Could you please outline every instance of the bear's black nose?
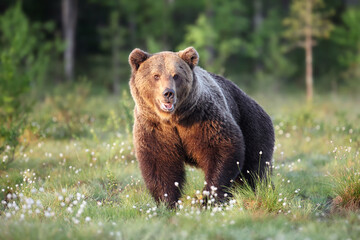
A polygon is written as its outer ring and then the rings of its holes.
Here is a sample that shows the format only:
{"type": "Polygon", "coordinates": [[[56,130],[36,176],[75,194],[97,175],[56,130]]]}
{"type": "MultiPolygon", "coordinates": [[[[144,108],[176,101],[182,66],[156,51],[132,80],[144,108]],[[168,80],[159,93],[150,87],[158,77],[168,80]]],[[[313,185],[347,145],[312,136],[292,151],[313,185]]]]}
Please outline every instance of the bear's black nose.
{"type": "Polygon", "coordinates": [[[166,88],[163,93],[163,95],[166,99],[170,99],[169,100],[174,98],[175,94],[174,90],[172,89],[166,88]]]}

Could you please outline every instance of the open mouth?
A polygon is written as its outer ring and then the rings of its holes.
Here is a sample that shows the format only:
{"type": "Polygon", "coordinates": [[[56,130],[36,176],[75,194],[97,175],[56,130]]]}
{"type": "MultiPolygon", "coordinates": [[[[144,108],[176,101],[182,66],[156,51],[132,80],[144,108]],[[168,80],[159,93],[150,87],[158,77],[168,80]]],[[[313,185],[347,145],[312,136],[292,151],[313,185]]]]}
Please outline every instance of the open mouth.
{"type": "Polygon", "coordinates": [[[160,102],[160,106],[162,110],[166,112],[170,112],[174,111],[174,103],[168,102],[160,102]]]}

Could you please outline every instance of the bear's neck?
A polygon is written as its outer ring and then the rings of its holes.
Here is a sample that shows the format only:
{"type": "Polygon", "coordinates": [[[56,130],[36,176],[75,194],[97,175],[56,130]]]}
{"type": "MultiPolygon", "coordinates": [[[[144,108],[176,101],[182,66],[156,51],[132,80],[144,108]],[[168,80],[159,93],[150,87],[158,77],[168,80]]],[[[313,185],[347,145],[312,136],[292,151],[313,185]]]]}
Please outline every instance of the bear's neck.
{"type": "Polygon", "coordinates": [[[193,71],[193,83],[191,89],[186,97],[184,101],[180,102],[174,114],[173,119],[177,124],[187,118],[189,118],[199,110],[199,107],[204,96],[203,93],[207,91],[207,86],[203,84],[203,79],[204,75],[209,74],[205,71],[199,67],[195,67],[193,71]]]}
{"type": "Polygon", "coordinates": [[[201,120],[205,110],[212,108],[215,103],[222,107],[225,111],[229,111],[229,107],[225,96],[220,85],[216,80],[210,73],[203,69],[199,67],[195,67],[193,71],[193,85],[188,95],[183,102],[180,103],[174,115],[174,119],[176,123],[180,123],[192,121],[197,121],[201,120]]]}

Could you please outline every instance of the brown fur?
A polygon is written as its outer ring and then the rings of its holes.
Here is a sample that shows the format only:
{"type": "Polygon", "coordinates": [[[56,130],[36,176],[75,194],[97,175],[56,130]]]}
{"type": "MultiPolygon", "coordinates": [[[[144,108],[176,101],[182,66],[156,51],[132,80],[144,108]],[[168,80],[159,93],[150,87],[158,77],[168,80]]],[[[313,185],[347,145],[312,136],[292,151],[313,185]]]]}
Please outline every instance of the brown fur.
{"type": "MultiPolygon", "coordinates": [[[[270,118],[255,102],[229,81],[219,76],[211,74],[196,66],[200,57],[195,49],[191,47],[177,53],[171,52],[163,52],[152,55],[138,49],[133,50],[129,57],[129,62],[132,69],[132,75],[130,81],[130,89],[135,102],[134,144],[141,171],[147,187],[156,201],[164,201],[172,208],[180,197],[181,189],[185,181],[185,175],[184,164],[186,163],[200,168],[204,171],[207,184],[204,189],[210,192],[212,186],[217,188],[216,195],[218,200],[222,200],[232,182],[249,171],[261,177],[265,176],[267,166],[264,161],[271,162],[274,140],[272,125],[270,118]],[[165,94],[169,89],[175,93],[170,96],[165,94]],[[164,110],[164,104],[170,104],[173,108],[168,107],[164,110]],[[259,151],[265,152],[259,159],[259,151]],[[177,187],[174,182],[180,183],[177,187]]],[[[247,180],[251,180],[250,176],[243,176],[247,180]]]]}

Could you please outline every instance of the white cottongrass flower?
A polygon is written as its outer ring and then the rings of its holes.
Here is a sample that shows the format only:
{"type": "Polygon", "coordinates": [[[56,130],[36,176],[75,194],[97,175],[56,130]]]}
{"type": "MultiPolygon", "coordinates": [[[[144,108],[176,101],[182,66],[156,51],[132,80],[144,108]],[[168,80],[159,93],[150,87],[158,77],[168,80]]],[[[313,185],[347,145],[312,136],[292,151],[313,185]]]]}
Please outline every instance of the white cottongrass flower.
{"type": "Polygon", "coordinates": [[[203,191],[203,195],[209,196],[210,194],[210,192],[205,190],[203,191]]]}
{"type": "Polygon", "coordinates": [[[79,224],[80,221],[78,219],[74,218],[72,218],[72,219],[74,223],[75,224],[79,224]]]}
{"type": "Polygon", "coordinates": [[[45,211],[44,213],[45,217],[51,217],[51,213],[49,211],[45,211]]]}

